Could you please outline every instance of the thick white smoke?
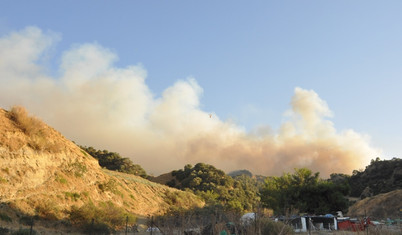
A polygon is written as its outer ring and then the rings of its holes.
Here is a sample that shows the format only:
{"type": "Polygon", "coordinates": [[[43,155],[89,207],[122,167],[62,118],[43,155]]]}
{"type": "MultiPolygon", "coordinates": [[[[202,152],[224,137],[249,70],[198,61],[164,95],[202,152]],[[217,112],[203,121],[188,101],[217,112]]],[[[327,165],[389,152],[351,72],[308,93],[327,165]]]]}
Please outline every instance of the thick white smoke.
{"type": "Polygon", "coordinates": [[[118,152],[140,164],[149,172],[157,174],[181,168],[188,163],[206,162],[225,170],[248,169],[256,173],[267,175],[277,175],[297,167],[307,167],[326,176],[334,171],[348,173],[367,164],[369,160],[380,153],[370,146],[368,137],[350,130],[338,132],[327,118],[331,116],[331,112],[326,103],[314,91],[297,88],[291,101],[291,108],[289,121],[283,124],[278,132],[266,134],[264,130],[250,133],[232,123],[220,120],[216,113],[211,116],[200,108],[200,97],[203,91],[194,78],[178,81],[163,92],[161,98],[156,99],[145,83],[146,71],[140,66],[131,66],[124,68],[114,67],[117,55],[97,44],[84,44],[76,46],[65,52],[62,58],[58,77],[49,76],[43,59],[46,54],[60,38],[57,34],[45,33],[35,27],[29,27],[24,30],[7,35],[0,39],[0,106],[7,109],[14,105],[22,105],[66,136],[80,144],[118,152]]]}

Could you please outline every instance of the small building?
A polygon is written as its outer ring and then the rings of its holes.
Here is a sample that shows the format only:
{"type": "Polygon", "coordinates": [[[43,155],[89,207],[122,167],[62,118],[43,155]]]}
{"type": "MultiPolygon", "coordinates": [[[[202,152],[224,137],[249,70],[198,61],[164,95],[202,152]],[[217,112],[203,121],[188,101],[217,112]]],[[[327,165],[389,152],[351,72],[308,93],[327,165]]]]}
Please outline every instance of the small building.
{"type": "Polygon", "coordinates": [[[289,220],[289,224],[293,227],[295,232],[304,232],[311,231],[324,230],[329,231],[338,230],[338,226],[336,217],[324,216],[302,216],[300,217],[296,217],[292,219],[289,220]]]}

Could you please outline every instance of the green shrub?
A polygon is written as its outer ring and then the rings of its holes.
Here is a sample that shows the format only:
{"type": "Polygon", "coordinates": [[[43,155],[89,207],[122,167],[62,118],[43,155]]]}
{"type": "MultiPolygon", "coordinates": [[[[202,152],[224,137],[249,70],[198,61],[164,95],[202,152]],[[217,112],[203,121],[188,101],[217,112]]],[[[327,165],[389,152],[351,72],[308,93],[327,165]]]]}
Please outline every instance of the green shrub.
{"type": "Polygon", "coordinates": [[[108,191],[116,194],[117,190],[117,186],[115,180],[109,180],[108,182],[104,183],[100,183],[98,184],[98,188],[103,192],[108,191]]]}
{"type": "Polygon", "coordinates": [[[57,176],[55,180],[57,182],[63,184],[67,184],[68,181],[63,177],[59,176],[57,176]]]}
{"type": "Polygon", "coordinates": [[[70,198],[71,200],[76,201],[81,197],[79,193],[73,192],[64,192],[65,196],[66,199],[70,198]]]}
{"type": "Polygon", "coordinates": [[[81,149],[81,153],[82,153],[86,156],[88,156],[87,152],[85,152],[85,151],[81,149]]]}
{"type": "Polygon", "coordinates": [[[9,182],[8,181],[8,180],[0,176],[0,184],[5,183],[9,182]]]}
{"type": "Polygon", "coordinates": [[[12,222],[12,219],[7,215],[3,213],[0,213],[0,220],[7,222],[12,222]]]}
{"type": "Polygon", "coordinates": [[[88,171],[86,165],[83,165],[85,164],[78,162],[76,162],[70,165],[70,166],[73,170],[75,176],[77,177],[81,177],[88,171]]]}

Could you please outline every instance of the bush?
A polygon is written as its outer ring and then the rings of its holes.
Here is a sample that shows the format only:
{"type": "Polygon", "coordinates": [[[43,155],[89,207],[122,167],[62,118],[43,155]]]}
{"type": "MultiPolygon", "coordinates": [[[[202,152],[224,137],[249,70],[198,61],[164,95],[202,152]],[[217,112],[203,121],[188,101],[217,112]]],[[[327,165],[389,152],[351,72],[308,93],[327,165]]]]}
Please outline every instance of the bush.
{"type": "Polygon", "coordinates": [[[5,183],[9,182],[8,181],[8,180],[0,176],[0,184],[5,183]]]}
{"type": "Polygon", "coordinates": [[[57,182],[63,184],[67,184],[68,182],[66,178],[65,180],[65,178],[61,176],[57,176],[55,180],[57,182]]]}
{"type": "Polygon", "coordinates": [[[88,171],[86,165],[77,161],[73,163],[68,166],[71,167],[76,178],[77,177],[81,177],[88,171]]]}
{"type": "Polygon", "coordinates": [[[148,176],[143,168],[139,165],[134,163],[128,158],[121,157],[119,153],[114,152],[110,152],[106,150],[97,150],[91,147],[78,146],[83,150],[84,156],[88,153],[93,157],[98,160],[100,166],[105,168],[109,170],[122,172],[124,173],[131,174],[139,176],[143,178],[147,178],[148,176]]]}
{"type": "Polygon", "coordinates": [[[7,222],[12,222],[12,219],[7,215],[3,213],[0,213],[0,220],[7,222]]]}
{"type": "Polygon", "coordinates": [[[79,193],[73,192],[75,193],[69,192],[64,192],[66,200],[67,199],[69,198],[74,201],[78,201],[80,198],[81,197],[79,193]]]}
{"type": "Polygon", "coordinates": [[[114,193],[115,195],[117,191],[118,193],[116,182],[116,181],[112,179],[107,182],[103,183],[98,183],[98,188],[103,192],[104,192],[108,191],[114,193]]]}
{"type": "Polygon", "coordinates": [[[43,201],[36,206],[35,209],[36,216],[46,220],[52,220],[54,221],[58,219],[59,217],[60,209],[59,211],[58,206],[55,202],[49,201],[43,201]]]}
{"type": "Polygon", "coordinates": [[[117,228],[123,227],[128,217],[129,223],[133,223],[135,221],[135,217],[126,213],[123,208],[115,206],[112,202],[103,203],[99,203],[96,207],[95,204],[89,201],[89,203],[79,208],[75,206],[72,207],[69,213],[69,218],[73,224],[80,227],[85,231],[89,231],[90,229],[94,229],[104,231],[112,231],[117,228]],[[108,230],[105,229],[107,226],[108,230]]]}
{"type": "Polygon", "coordinates": [[[229,210],[245,211],[252,210],[252,208],[256,206],[259,200],[257,182],[256,180],[243,174],[235,179],[225,174],[222,170],[216,168],[212,165],[201,163],[197,163],[194,167],[189,164],[185,165],[183,169],[173,171],[172,174],[175,178],[168,182],[168,186],[177,188],[178,189],[187,189],[191,191],[202,198],[207,204],[211,205],[220,204],[225,206],[229,210]]]}

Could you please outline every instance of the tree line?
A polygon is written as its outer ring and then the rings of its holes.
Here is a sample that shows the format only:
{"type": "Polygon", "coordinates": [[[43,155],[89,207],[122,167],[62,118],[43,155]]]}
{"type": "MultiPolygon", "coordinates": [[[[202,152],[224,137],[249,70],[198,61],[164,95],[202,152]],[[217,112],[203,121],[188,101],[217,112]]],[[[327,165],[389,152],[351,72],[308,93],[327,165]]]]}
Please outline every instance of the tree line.
{"type": "Polygon", "coordinates": [[[98,160],[100,166],[105,168],[109,170],[116,171],[139,176],[144,178],[148,178],[146,171],[139,165],[133,163],[131,159],[122,156],[118,153],[114,152],[110,152],[106,150],[98,150],[92,147],[78,146],[83,150],[89,154],[93,157],[98,160]]]}
{"type": "MultiPolygon", "coordinates": [[[[324,214],[329,213],[334,214],[338,211],[346,212],[350,205],[349,196],[362,198],[402,188],[402,159],[395,158],[391,160],[381,160],[377,158],[370,163],[365,170],[356,170],[350,175],[335,173],[331,174],[330,179],[321,179],[318,172],[313,172],[309,169],[305,168],[294,169],[293,173],[285,173],[281,176],[262,177],[253,175],[249,170],[240,170],[228,174],[212,165],[201,163],[194,165],[188,164],[182,169],[175,170],[171,172],[172,179],[165,184],[181,190],[188,190],[202,198],[208,207],[218,207],[226,210],[242,212],[255,210],[261,207],[272,209],[276,215],[292,213],[324,214]]],[[[79,146],[85,151],[98,160],[101,166],[111,170],[137,175],[145,178],[149,178],[144,169],[139,165],[133,163],[130,159],[122,157],[117,153],[104,150],[97,150],[92,147],[79,146]]]]}

